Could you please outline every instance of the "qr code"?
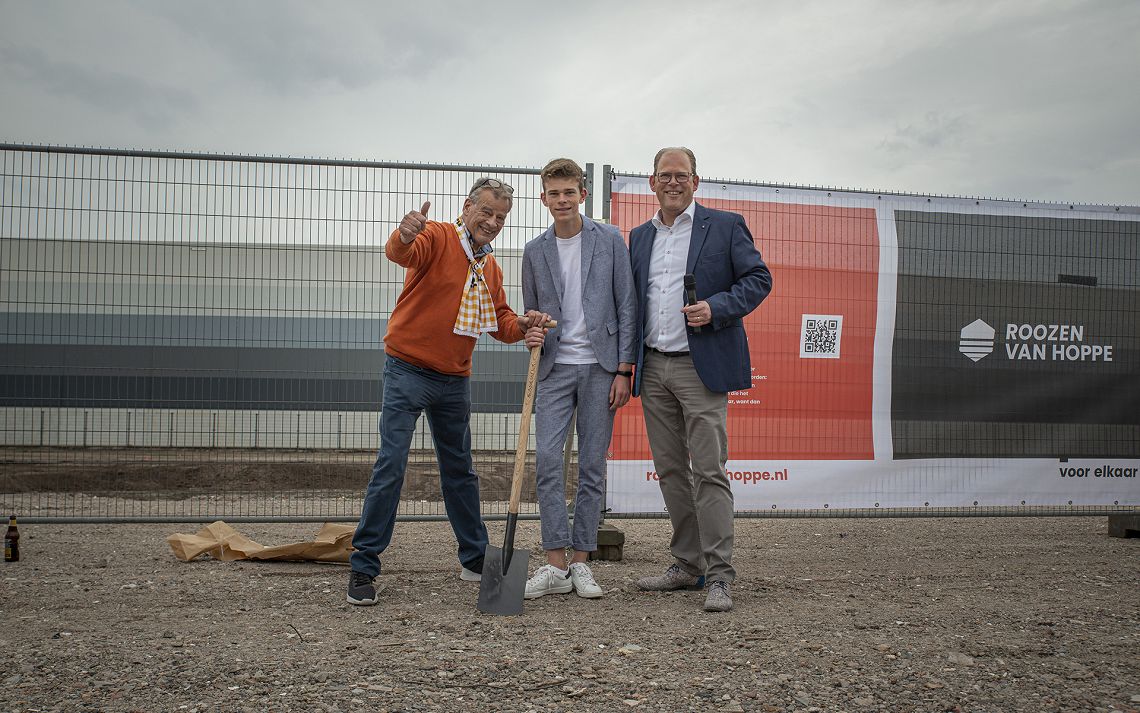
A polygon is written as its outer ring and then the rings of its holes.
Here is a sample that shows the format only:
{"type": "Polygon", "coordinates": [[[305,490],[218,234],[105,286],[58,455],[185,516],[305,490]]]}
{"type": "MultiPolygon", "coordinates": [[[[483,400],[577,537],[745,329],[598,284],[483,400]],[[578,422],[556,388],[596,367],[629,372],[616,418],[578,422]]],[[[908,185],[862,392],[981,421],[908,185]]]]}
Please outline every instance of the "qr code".
{"type": "Polygon", "coordinates": [[[804,314],[802,318],[802,324],[800,346],[800,358],[825,358],[836,359],[840,358],[840,350],[842,326],[843,319],[842,315],[812,315],[804,314]]]}

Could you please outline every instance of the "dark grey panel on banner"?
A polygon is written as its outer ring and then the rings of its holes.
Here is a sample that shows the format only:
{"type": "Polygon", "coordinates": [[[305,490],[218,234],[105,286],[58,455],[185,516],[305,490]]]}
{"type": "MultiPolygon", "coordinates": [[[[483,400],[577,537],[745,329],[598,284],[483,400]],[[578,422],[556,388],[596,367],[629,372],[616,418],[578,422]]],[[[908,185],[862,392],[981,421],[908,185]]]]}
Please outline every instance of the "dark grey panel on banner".
{"type": "Polygon", "coordinates": [[[980,215],[900,211],[895,214],[899,253],[892,382],[892,430],[895,457],[1139,457],[1140,449],[1140,223],[1123,221],[980,215]]]}

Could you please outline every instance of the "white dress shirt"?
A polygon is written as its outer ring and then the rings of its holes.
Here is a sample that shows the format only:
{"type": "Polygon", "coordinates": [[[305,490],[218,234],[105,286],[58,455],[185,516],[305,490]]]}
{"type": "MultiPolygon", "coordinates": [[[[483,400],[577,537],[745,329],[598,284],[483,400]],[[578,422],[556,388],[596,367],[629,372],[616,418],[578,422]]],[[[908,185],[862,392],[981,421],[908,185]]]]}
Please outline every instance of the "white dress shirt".
{"type": "Polygon", "coordinates": [[[667,226],[661,220],[660,210],[652,219],[656,234],[652,249],[648,278],[645,343],[648,347],[668,352],[689,351],[684,313],[680,311],[684,304],[684,286],[683,282],[693,226],[695,207],[695,200],[675,220],[673,226],[667,226]]]}
{"type": "Polygon", "coordinates": [[[584,317],[582,293],[581,255],[582,243],[581,232],[570,238],[555,238],[558,252],[563,289],[561,304],[560,336],[555,362],[559,364],[588,364],[597,362],[588,333],[584,317]]]}

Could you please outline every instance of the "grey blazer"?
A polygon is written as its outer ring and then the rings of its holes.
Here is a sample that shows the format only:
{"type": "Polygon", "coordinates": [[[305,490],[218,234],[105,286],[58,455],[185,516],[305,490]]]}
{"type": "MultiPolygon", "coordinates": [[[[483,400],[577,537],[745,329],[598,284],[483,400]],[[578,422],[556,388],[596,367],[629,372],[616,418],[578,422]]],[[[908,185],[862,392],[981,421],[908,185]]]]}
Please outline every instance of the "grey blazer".
{"type": "MultiPolygon", "coordinates": [[[[588,335],[599,363],[606,371],[615,372],[619,363],[634,363],[637,357],[636,332],[637,307],[628,249],[618,229],[612,226],[596,223],[583,215],[582,242],[582,300],[588,335]]],[[[552,319],[561,320],[563,287],[556,235],[552,226],[543,233],[526,244],[523,254],[522,280],[524,309],[541,311],[550,315],[552,319]]],[[[548,333],[539,364],[539,379],[545,378],[554,365],[560,336],[556,327],[548,333]]]]}

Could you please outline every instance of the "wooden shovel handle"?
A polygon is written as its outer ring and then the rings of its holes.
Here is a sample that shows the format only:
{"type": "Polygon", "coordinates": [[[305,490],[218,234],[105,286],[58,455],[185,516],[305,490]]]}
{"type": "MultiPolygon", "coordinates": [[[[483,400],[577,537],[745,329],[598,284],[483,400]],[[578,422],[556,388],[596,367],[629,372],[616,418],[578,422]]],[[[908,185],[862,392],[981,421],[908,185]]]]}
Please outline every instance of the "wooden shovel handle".
{"type": "MultiPolygon", "coordinates": [[[[518,440],[517,444],[509,507],[509,513],[517,515],[520,500],[527,455],[530,425],[535,397],[538,367],[541,354],[541,347],[537,347],[530,350],[530,355],[526,380],[518,440]]],[[[545,326],[551,328],[558,326],[556,321],[548,321],[545,326]]]]}

